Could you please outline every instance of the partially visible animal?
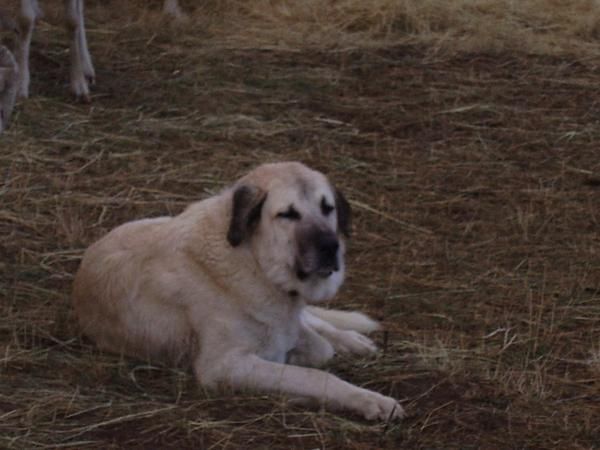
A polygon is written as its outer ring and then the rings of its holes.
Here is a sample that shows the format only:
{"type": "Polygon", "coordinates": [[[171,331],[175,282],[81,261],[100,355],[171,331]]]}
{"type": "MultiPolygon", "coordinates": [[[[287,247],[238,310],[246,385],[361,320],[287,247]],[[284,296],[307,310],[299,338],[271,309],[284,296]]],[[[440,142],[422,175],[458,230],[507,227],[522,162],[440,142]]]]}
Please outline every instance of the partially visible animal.
{"type": "Polygon", "coordinates": [[[279,392],[331,408],[352,410],[368,419],[386,420],[403,417],[404,411],[395,399],[348,383],[329,373],[313,368],[325,364],[337,352],[363,355],[375,352],[376,346],[365,334],[378,329],[378,324],[363,314],[325,309],[314,305],[334,297],[345,278],[345,242],[350,230],[350,205],[324,175],[296,162],[262,164],[219,194],[191,205],[178,216],[139,220],[120,225],[87,249],[74,281],[73,298],[76,314],[83,332],[105,350],[149,360],[191,366],[200,384],[209,387],[222,384],[268,392],[279,392]]]}
{"type": "Polygon", "coordinates": [[[15,103],[18,87],[18,71],[16,62],[12,53],[7,47],[0,45],[0,133],[2,133],[7,126],[15,103]]]}
{"type": "MultiPolygon", "coordinates": [[[[0,11],[0,31],[14,32],[16,44],[12,50],[0,44],[0,133],[7,127],[15,102],[18,97],[28,98],[30,91],[30,47],[36,20],[40,19],[42,12],[37,0],[8,0],[8,2],[3,1],[0,11]]],[[[88,48],[84,20],[84,0],[64,0],[67,28],[71,36],[70,55],[71,60],[70,77],[70,89],[76,98],[85,102],[90,102],[90,85],[94,83],[95,77],[95,72],[88,48]]],[[[181,20],[186,17],[180,7],[178,0],[165,0],[163,6],[164,13],[181,20]]]]}
{"type": "MultiPolygon", "coordinates": [[[[32,37],[36,21],[41,17],[42,13],[37,0],[10,0],[0,11],[0,31],[5,31],[13,32],[15,44],[11,52],[6,46],[0,46],[0,133],[6,128],[17,97],[28,98],[30,91],[30,49],[32,37]]],[[[71,36],[70,55],[71,60],[70,77],[70,88],[75,97],[86,102],[90,102],[90,92],[89,85],[94,83],[95,73],[90,54],[88,49],[84,21],[84,0],[64,0],[67,28],[71,36]]]]}
{"type": "Polygon", "coordinates": [[[180,7],[178,0],[165,0],[163,7],[164,13],[172,16],[177,19],[182,19],[186,17],[184,13],[180,7]]]}
{"type": "MultiPolygon", "coordinates": [[[[70,57],[71,57],[70,84],[71,90],[76,98],[86,101],[90,101],[90,91],[89,86],[94,83],[95,73],[87,43],[84,18],[84,0],[64,0],[67,28],[71,36],[70,57]]],[[[13,26],[18,34],[17,45],[14,51],[19,69],[19,80],[18,97],[29,97],[30,76],[29,59],[31,40],[36,20],[40,18],[42,13],[37,0],[9,0],[12,11],[0,11],[0,29],[13,26]],[[11,20],[11,16],[17,18],[16,22],[11,20]]],[[[177,18],[185,17],[177,0],[165,0],[163,8],[164,12],[177,18]]]]}
{"type": "MultiPolygon", "coordinates": [[[[76,98],[86,101],[90,101],[90,94],[89,85],[94,83],[95,74],[88,48],[84,20],[84,0],[64,0],[66,19],[66,25],[71,37],[70,52],[71,63],[70,74],[70,88],[76,98]]],[[[13,0],[13,7],[16,12],[16,19],[18,36],[15,51],[19,72],[19,80],[18,97],[29,97],[30,81],[30,75],[29,60],[31,41],[36,21],[41,17],[42,13],[37,0],[20,0],[17,8],[16,0],[13,0]]]]}

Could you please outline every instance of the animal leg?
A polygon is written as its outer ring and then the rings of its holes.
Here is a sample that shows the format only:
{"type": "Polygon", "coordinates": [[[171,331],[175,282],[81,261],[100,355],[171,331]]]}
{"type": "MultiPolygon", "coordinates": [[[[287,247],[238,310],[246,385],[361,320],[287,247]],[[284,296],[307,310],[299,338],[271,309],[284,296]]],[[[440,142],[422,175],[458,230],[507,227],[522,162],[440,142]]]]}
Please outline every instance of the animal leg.
{"type": "Polygon", "coordinates": [[[375,331],[380,329],[380,325],[375,321],[363,314],[358,312],[351,312],[332,309],[328,309],[314,306],[307,306],[306,311],[329,323],[335,327],[342,330],[353,330],[365,334],[375,331]]]}
{"type": "MultiPolygon", "coordinates": [[[[354,329],[340,329],[333,325],[331,322],[349,327],[349,321],[335,320],[330,321],[322,318],[325,317],[338,319],[351,315],[358,315],[350,317],[360,317],[366,324],[370,323],[378,328],[378,325],[370,319],[363,315],[358,313],[348,313],[340,311],[309,307],[304,309],[302,313],[302,318],[305,323],[330,342],[337,353],[351,353],[360,355],[364,355],[376,352],[377,348],[373,341],[364,335],[354,329]],[[324,311],[328,312],[326,316],[320,313],[324,311]],[[314,314],[315,310],[320,316],[314,314]]],[[[352,325],[359,325],[358,321],[352,325]]],[[[367,327],[360,327],[361,331],[367,327]]],[[[359,326],[354,327],[359,329],[359,326]]]]}
{"type": "Polygon", "coordinates": [[[169,15],[178,20],[182,20],[187,17],[180,7],[178,1],[179,0],[165,0],[163,7],[163,12],[168,15],[169,15]]]}
{"type": "Polygon", "coordinates": [[[0,46],[0,134],[7,126],[14,106],[19,85],[18,72],[17,64],[11,52],[5,46],[0,46]]]}
{"type": "Polygon", "coordinates": [[[332,409],[347,409],[358,413],[370,420],[385,420],[404,417],[404,410],[395,399],[355,386],[321,370],[276,363],[264,360],[253,354],[245,354],[238,352],[232,352],[226,355],[221,355],[218,361],[199,360],[195,366],[196,374],[201,382],[209,385],[221,382],[236,388],[252,389],[264,392],[278,392],[291,396],[297,396],[320,402],[332,409]]]}
{"type": "Polygon", "coordinates": [[[19,71],[18,91],[17,96],[27,98],[29,95],[30,76],[29,61],[31,40],[36,20],[42,15],[37,0],[21,0],[20,10],[17,18],[18,24],[18,32],[19,34],[16,47],[16,58],[19,71]]]}
{"type": "Polygon", "coordinates": [[[89,84],[93,84],[95,80],[95,74],[88,48],[84,20],[84,4],[83,0],[65,0],[65,8],[67,28],[71,35],[71,69],[70,78],[71,90],[77,98],[89,103],[90,97],[89,84]]]}
{"type": "Polygon", "coordinates": [[[300,335],[296,346],[288,355],[288,363],[294,365],[315,367],[319,367],[323,365],[334,356],[335,351],[331,343],[306,324],[303,323],[300,331],[300,335]]]}

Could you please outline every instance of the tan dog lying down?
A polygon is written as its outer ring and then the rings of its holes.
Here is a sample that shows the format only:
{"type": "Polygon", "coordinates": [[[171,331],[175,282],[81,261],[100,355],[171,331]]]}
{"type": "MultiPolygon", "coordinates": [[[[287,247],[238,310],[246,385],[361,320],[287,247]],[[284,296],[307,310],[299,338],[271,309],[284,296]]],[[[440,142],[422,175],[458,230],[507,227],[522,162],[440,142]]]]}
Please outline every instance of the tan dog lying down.
{"type": "Polygon", "coordinates": [[[344,279],[345,236],[349,233],[350,208],[343,196],[333,188],[324,175],[296,162],[261,165],[219,194],[191,205],[181,215],[134,221],[116,228],[87,250],[75,279],[73,295],[76,313],[84,333],[96,341],[102,349],[146,359],[191,364],[200,384],[210,386],[223,383],[234,387],[279,392],[296,397],[323,402],[327,407],[350,409],[369,419],[385,419],[403,416],[403,409],[394,399],[350,384],[326,372],[300,366],[320,366],[337,352],[367,354],[377,350],[372,341],[363,335],[378,328],[376,323],[361,313],[329,310],[307,305],[329,299],[335,295],[344,279]]]}

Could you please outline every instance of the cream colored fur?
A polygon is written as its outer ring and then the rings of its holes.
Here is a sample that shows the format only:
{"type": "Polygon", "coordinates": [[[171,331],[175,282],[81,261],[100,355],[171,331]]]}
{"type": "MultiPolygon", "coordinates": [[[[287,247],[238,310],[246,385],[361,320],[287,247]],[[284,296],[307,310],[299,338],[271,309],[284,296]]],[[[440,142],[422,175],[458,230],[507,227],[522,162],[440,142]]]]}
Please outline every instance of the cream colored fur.
{"type": "Polygon", "coordinates": [[[218,195],[193,204],[178,216],[139,220],[119,226],[87,249],[75,279],[73,296],[76,313],[83,331],[103,349],[146,359],[190,364],[200,384],[207,386],[221,384],[264,391],[276,392],[320,402],[331,408],[352,410],[368,419],[385,420],[403,415],[403,409],[394,399],[350,384],[324,371],[301,366],[321,366],[338,351],[364,355],[377,350],[372,341],[362,334],[377,329],[377,324],[362,314],[329,310],[307,305],[331,298],[342,284],[344,273],[344,239],[336,212],[340,210],[335,191],[323,175],[298,163],[279,163],[260,166],[218,195]],[[337,236],[339,264],[331,274],[316,263],[312,254],[303,255],[300,249],[313,244],[302,239],[304,226],[337,236]],[[237,205],[243,210],[249,202],[257,216],[250,215],[241,224],[249,227],[239,236],[230,231],[236,223],[237,205]],[[290,204],[302,217],[292,220],[281,214],[289,212],[290,204]],[[337,211],[325,215],[322,203],[334,205],[337,211]],[[304,268],[308,275],[300,278],[298,267],[304,268]]]}

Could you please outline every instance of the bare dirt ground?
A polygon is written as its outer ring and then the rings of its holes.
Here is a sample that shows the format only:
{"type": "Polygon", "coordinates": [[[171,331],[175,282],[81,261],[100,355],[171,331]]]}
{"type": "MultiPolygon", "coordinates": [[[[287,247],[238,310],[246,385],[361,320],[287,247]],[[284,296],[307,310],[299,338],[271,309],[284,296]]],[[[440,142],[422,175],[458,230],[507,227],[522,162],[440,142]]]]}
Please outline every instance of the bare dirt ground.
{"type": "Polygon", "coordinates": [[[96,2],[88,2],[89,39],[98,77],[91,106],[72,103],[67,94],[66,38],[57,25],[42,22],[32,49],[32,98],[19,104],[11,127],[0,139],[0,448],[279,448],[283,449],[524,448],[591,449],[600,444],[600,70],[597,55],[534,55],[516,51],[447,52],[429,44],[410,42],[371,46],[334,47],[271,45],[217,39],[200,22],[173,26],[151,12],[123,17],[96,2]],[[85,247],[122,221],[180,212],[191,201],[206,197],[262,161],[298,159],[327,173],[352,201],[355,229],[350,244],[348,281],[333,306],[365,311],[382,320],[386,330],[375,337],[383,352],[365,360],[338,358],[328,369],[347,380],[401,399],[410,416],[401,423],[368,423],[355,416],[303,409],[280,398],[249,393],[207,393],[197,387],[190,373],[99,353],[90,342],[80,338],[72,318],[69,298],[72,280],[85,247]]]}

